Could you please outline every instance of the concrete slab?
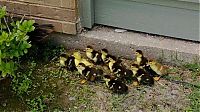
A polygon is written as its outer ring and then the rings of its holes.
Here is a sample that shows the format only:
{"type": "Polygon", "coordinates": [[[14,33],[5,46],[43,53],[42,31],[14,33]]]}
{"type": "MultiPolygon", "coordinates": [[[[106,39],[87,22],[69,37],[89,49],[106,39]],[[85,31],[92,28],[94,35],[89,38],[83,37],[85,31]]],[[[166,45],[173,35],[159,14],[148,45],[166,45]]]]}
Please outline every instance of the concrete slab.
{"type": "Polygon", "coordinates": [[[114,28],[98,26],[94,27],[91,31],[87,31],[82,33],[79,35],[75,36],[63,34],[53,34],[52,37],[54,38],[54,42],[61,44],[62,44],[68,49],[84,49],[87,45],[91,45],[92,46],[97,50],[99,50],[103,48],[107,48],[112,55],[121,56],[130,59],[134,59],[134,51],[138,49],[143,50],[145,56],[151,59],[156,59],[162,62],[179,65],[180,63],[185,62],[199,61],[200,57],[200,43],[176,39],[167,37],[151,35],[148,34],[129,31],[121,33],[116,33],[114,28]]]}

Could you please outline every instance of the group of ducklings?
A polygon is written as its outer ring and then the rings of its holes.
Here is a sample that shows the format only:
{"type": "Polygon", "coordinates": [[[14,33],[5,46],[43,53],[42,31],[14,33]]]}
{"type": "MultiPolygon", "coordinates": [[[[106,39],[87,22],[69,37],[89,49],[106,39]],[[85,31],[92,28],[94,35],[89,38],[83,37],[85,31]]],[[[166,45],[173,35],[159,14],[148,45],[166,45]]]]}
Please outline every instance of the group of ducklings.
{"type": "Polygon", "coordinates": [[[87,46],[85,50],[85,54],[87,58],[84,58],[79,51],[75,52],[71,55],[67,57],[65,53],[60,56],[60,64],[68,70],[74,72],[72,71],[77,71],[86,79],[81,82],[83,83],[87,81],[91,82],[98,81],[103,79],[103,80],[110,90],[111,90],[115,93],[127,93],[128,91],[128,87],[125,83],[132,83],[132,85],[136,86],[141,85],[145,85],[152,86],[154,83],[154,81],[158,81],[163,74],[165,73],[165,69],[162,65],[157,62],[153,60],[149,60],[145,57],[144,56],[142,51],[140,50],[136,50],[135,55],[136,57],[131,66],[130,69],[129,69],[122,64],[122,60],[120,58],[116,58],[116,57],[109,54],[107,49],[103,49],[99,52],[95,50],[94,50],[92,46],[87,46]],[[107,67],[110,72],[111,75],[105,74],[104,70],[100,69],[99,69],[95,66],[102,66],[107,67]]]}

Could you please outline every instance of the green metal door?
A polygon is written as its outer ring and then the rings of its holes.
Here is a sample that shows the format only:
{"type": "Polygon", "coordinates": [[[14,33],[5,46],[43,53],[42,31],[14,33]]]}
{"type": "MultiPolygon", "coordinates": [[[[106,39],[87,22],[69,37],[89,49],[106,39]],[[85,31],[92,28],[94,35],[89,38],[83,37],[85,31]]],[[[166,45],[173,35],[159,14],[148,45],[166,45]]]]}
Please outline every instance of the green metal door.
{"type": "Polygon", "coordinates": [[[87,17],[87,21],[83,16],[82,20],[85,20],[83,26],[86,27],[91,28],[93,24],[100,24],[117,27],[132,30],[144,32],[161,35],[191,40],[200,41],[199,30],[199,5],[198,0],[142,0],[86,0],[84,7],[88,7],[86,3],[90,3],[88,10],[84,10],[82,14],[87,17]],[[88,11],[91,13],[88,15],[88,11]]]}

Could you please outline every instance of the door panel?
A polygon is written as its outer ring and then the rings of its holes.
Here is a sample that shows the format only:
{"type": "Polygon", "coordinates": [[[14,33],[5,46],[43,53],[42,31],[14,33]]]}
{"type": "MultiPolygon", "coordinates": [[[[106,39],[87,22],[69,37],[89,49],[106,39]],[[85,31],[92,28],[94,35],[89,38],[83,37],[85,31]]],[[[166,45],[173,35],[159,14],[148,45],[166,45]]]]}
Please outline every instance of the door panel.
{"type": "Polygon", "coordinates": [[[195,10],[191,10],[173,7],[169,7],[165,6],[155,5],[127,0],[95,0],[94,7],[95,7],[94,11],[95,15],[95,23],[100,24],[118,27],[133,30],[150,33],[162,35],[175,37],[185,39],[194,40],[199,41],[199,11],[195,10]]]}

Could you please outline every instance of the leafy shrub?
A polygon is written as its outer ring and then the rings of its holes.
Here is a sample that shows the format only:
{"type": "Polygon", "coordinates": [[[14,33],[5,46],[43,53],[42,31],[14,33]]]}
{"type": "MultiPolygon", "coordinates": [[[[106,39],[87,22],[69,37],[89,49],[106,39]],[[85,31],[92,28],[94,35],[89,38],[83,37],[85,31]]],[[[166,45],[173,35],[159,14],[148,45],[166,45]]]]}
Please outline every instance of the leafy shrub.
{"type": "Polygon", "coordinates": [[[32,31],[36,28],[33,26],[34,22],[33,20],[28,20],[14,21],[10,23],[7,23],[6,14],[6,7],[2,7],[1,9],[0,7],[0,73],[1,71],[0,77],[5,77],[8,75],[15,77],[15,71],[16,71],[18,67],[18,63],[17,60],[22,56],[28,52],[28,50],[27,49],[31,47],[30,41],[29,43],[28,40],[29,37],[28,37],[27,33],[32,31]]]}

